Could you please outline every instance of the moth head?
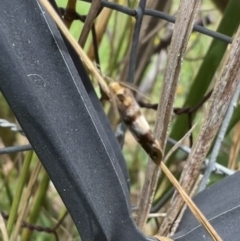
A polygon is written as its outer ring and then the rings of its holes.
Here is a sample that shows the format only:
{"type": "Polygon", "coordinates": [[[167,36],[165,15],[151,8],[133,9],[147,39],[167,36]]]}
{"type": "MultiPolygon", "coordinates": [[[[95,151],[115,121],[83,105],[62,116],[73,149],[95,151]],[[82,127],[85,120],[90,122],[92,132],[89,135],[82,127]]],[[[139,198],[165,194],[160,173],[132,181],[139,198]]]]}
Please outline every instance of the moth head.
{"type": "Polygon", "coordinates": [[[117,82],[114,82],[110,83],[109,87],[113,94],[116,95],[117,98],[122,102],[124,101],[126,96],[125,89],[122,85],[117,82]]]}
{"type": "Polygon", "coordinates": [[[155,141],[155,143],[153,145],[154,152],[151,157],[153,161],[154,161],[156,165],[160,165],[161,162],[163,158],[163,152],[158,141],[155,141]]]}
{"type": "Polygon", "coordinates": [[[124,88],[117,82],[113,82],[109,84],[109,87],[112,92],[117,95],[122,93],[124,90],[124,88]]]}

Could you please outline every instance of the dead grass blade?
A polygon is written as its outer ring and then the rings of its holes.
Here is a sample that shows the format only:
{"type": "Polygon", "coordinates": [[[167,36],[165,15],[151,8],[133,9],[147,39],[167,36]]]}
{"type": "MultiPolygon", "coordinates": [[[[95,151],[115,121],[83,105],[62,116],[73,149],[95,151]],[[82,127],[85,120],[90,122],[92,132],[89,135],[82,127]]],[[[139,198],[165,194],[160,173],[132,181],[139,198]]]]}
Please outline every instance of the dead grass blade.
{"type": "MultiPolygon", "coordinates": [[[[164,150],[166,141],[168,126],[170,122],[173,109],[174,96],[176,91],[176,88],[180,73],[182,61],[184,56],[189,38],[200,6],[201,0],[181,0],[179,5],[179,9],[176,18],[176,23],[174,29],[171,43],[168,56],[166,69],[164,77],[164,82],[160,99],[158,108],[157,117],[158,118],[155,127],[155,137],[160,141],[161,149],[164,150]]],[[[158,167],[149,159],[147,166],[144,185],[142,191],[139,204],[138,215],[136,222],[138,226],[142,229],[146,221],[149,212],[156,187],[157,182],[160,172],[158,167]]]]}
{"type": "MultiPolygon", "coordinates": [[[[142,23],[139,40],[138,47],[137,63],[136,65],[137,67],[135,73],[135,78],[134,82],[138,85],[140,81],[146,66],[148,65],[147,63],[149,62],[153,53],[153,50],[155,46],[154,44],[154,40],[157,35],[157,33],[165,24],[166,26],[166,21],[150,16],[144,16],[142,23]]],[[[152,0],[148,0],[146,3],[146,8],[151,9],[168,13],[171,5],[171,1],[166,0],[160,1],[152,0]]]]}
{"type": "Polygon", "coordinates": [[[164,164],[172,154],[182,143],[185,139],[189,137],[193,130],[196,126],[198,124],[195,124],[185,135],[181,140],[177,142],[174,146],[168,153],[164,159],[164,163],[163,161],[160,165],[162,169],[168,178],[181,195],[184,201],[185,201],[189,208],[197,219],[205,228],[209,233],[213,240],[220,241],[221,239],[217,233],[213,228],[211,225],[201,212],[193,202],[189,196],[187,195],[178,182],[172,174],[164,164]]]}
{"type": "Polygon", "coordinates": [[[98,82],[105,94],[110,98],[111,94],[107,84],[106,84],[104,80],[97,69],[91,61],[83,50],[79,45],[76,40],[72,37],[67,28],[62,21],[51,5],[47,0],[39,0],[39,3],[44,7],[51,17],[53,19],[60,30],[69,42],[76,52],[81,60],[87,68],[88,70],[92,75],[98,82]]]}
{"type": "MultiPolygon", "coordinates": [[[[171,228],[171,234],[170,232],[169,236],[173,236],[175,233],[182,219],[184,213],[187,207],[186,203],[183,208],[181,210],[178,216],[177,215],[177,219],[174,222],[171,228]]],[[[199,177],[195,183],[193,189],[192,189],[190,194],[189,196],[192,200],[192,198],[196,193],[197,192],[201,181],[203,177],[203,175],[199,175],[199,177]]]]}
{"type": "Polygon", "coordinates": [[[91,29],[95,19],[101,6],[101,0],[94,0],[96,1],[92,1],[90,8],[83,26],[83,28],[80,35],[78,42],[80,46],[82,46],[83,49],[86,42],[88,35],[91,29]]]}
{"type": "MultiPolygon", "coordinates": [[[[219,80],[215,85],[212,95],[209,101],[210,102],[206,111],[202,125],[196,141],[188,158],[186,163],[186,167],[181,174],[180,183],[184,190],[189,193],[194,183],[198,176],[201,165],[204,159],[208,152],[212,142],[221,124],[238,83],[240,80],[240,27],[239,27],[232,44],[229,53],[228,58],[225,58],[225,63],[222,69],[219,80]]],[[[169,231],[168,225],[171,224],[178,214],[184,203],[180,195],[176,193],[175,197],[172,201],[167,212],[167,215],[162,224],[161,229],[161,235],[165,235],[169,231]]]]}
{"type": "Polygon", "coordinates": [[[185,137],[183,137],[171,148],[167,154],[164,159],[164,163],[168,162],[167,161],[174,152],[182,145],[183,141],[187,139],[191,134],[193,130],[194,130],[197,125],[197,124],[198,123],[194,124],[190,130],[183,136],[185,137]]]}
{"type": "Polygon", "coordinates": [[[228,166],[229,169],[235,169],[237,166],[237,157],[239,153],[240,149],[240,134],[239,136],[240,130],[240,122],[238,122],[236,126],[234,128],[232,136],[232,143],[230,151],[228,166]]]}
{"type": "MultiPolygon", "coordinates": [[[[95,28],[97,40],[98,45],[98,47],[101,42],[103,35],[105,31],[110,18],[112,13],[112,9],[106,8],[104,8],[98,17],[96,21],[95,28]]],[[[89,48],[87,54],[92,61],[94,58],[94,54],[93,43],[92,43],[89,48]]]]}
{"type": "Polygon", "coordinates": [[[70,29],[71,25],[73,22],[72,18],[71,21],[67,16],[69,13],[71,16],[71,13],[76,11],[76,8],[77,0],[68,0],[66,8],[65,16],[64,16],[63,20],[68,29],[70,29]]]}
{"type": "Polygon", "coordinates": [[[3,240],[4,241],[9,241],[9,239],[5,223],[1,213],[0,214],[0,229],[2,234],[3,240]]]}
{"type": "Polygon", "coordinates": [[[202,181],[200,185],[198,190],[199,192],[206,188],[207,185],[211,174],[213,169],[216,164],[218,155],[221,147],[222,142],[226,134],[228,126],[231,120],[234,110],[234,108],[237,104],[237,100],[239,96],[240,92],[240,82],[239,82],[234,92],[234,94],[231,100],[226,113],[220,127],[217,135],[215,139],[214,144],[212,148],[211,153],[208,159],[208,163],[204,172],[203,180],[202,181]]]}
{"type": "Polygon", "coordinates": [[[27,187],[26,192],[22,201],[23,205],[22,206],[19,214],[14,228],[13,233],[10,239],[12,241],[13,241],[17,240],[18,234],[19,236],[19,231],[21,227],[22,222],[25,218],[27,211],[29,203],[30,198],[33,192],[34,185],[37,179],[39,173],[41,169],[42,165],[40,161],[38,161],[38,162],[34,169],[32,173],[27,187]]]}
{"type": "Polygon", "coordinates": [[[223,241],[208,221],[194,203],[186,193],[182,187],[180,185],[176,179],[168,169],[166,165],[162,162],[160,165],[161,168],[165,174],[166,175],[177,190],[192,212],[197,219],[204,227],[207,231],[214,241],[223,241]]]}

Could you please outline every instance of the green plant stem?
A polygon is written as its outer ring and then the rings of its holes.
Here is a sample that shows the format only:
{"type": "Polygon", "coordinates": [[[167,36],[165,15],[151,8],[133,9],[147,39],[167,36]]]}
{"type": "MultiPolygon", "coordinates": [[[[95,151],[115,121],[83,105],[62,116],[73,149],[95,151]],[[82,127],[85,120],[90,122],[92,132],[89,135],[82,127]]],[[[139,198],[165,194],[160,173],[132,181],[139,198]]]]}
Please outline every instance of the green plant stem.
{"type": "MultiPolygon", "coordinates": [[[[41,208],[45,199],[49,184],[49,182],[50,180],[48,175],[44,169],[44,171],[43,176],[41,182],[41,183],[35,196],[33,202],[33,207],[30,213],[29,220],[28,218],[28,223],[33,224],[38,220],[41,208]]],[[[21,240],[27,241],[30,240],[32,234],[32,230],[26,229],[24,229],[21,236],[21,240]]]]}
{"type": "MultiPolygon", "coordinates": [[[[10,186],[8,185],[10,184],[8,180],[8,176],[7,178],[4,173],[1,171],[0,170],[0,175],[4,183],[4,186],[6,190],[6,195],[8,199],[9,205],[10,206],[12,205],[13,197],[10,186]]],[[[3,163],[2,162],[2,160],[0,160],[0,163],[3,163]]],[[[0,166],[2,169],[2,165],[0,164],[0,166]]]]}
{"type": "Polygon", "coordinates": [[[11,208],[8,221],[7,224],[7,230],[9,237],[10,237],[13,227],[15,221],[17,217],[18,211],[18,209],[23,191],[28,175],[29,167],[32,160],[33,155],[33,151],[29,151],[26,155],[23,164],[19,179],[16,191],[11,208]]]}
{"type": "MultiPolygon", "coordinates": [[[[126,51],[124,52],[127,52],[129,48],[129,43],[126,43],[127,42],[123,40],[125,39],[127,34],[129,33],[129,36],[131,36],[133,30],[132,23],[132,19],[129,17],[130,18],[126,19],[126,22],[123,28],[124,29],[127,31],[122,31],[120,36],[119,37],[117,36],[118,34],[116,34],[115,38],[117,38],[118,37],[119,40],[116,50],[113,55],[113,59],[109,61],[109,76],[112,76],[117,67],[117,63],[119,59],[119,57],[121,53],[122,50],[123,52],[123,46],[126,44],[126,51]]],[[[116,14],[120,15],[117,13],[116,13],[116,14]]],[[[117,15],[116,18],[118,17],[117,15]]]]}

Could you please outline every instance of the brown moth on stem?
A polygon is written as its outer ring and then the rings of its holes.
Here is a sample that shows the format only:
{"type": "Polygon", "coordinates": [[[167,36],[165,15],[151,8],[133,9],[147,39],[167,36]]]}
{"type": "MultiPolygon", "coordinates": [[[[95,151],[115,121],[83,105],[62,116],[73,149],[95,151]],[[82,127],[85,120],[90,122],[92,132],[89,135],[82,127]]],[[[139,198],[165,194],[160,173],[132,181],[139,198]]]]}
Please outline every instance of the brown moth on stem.
{"type": "Polygon", "coordinates": [[[159,143],[155,139],[145,118],[141,113],[140,108],[132,94],[131,91],[125,88],[120,83],[114,82],[110,85],[110,89],[97,69],[73,37],[70,35],[68,30],[54,10],[50,4],[50,3],[45,0],[38,0],[45,8],[56,23],[59,28],[69,42],[78,54],[80,58],[88,69],[91,74],[95,77],[99,84],[101,88],[109,99],[111,100],[115,98],[117,100],[118,108],[123,120],[129,128],[131,132],[143,148],[158,165],[162,157],[162,152],[159,143]]]}
{"type": "Polygon", "coordinates": [[[142,147],[155,163],[159,165],[162,158],[162,151],[159,143],[154,137],[149,125],[144,116],[141,112],[140,108],[133,95],[131,91],[123,86],[117,82],[113,82],[109,84],[110,89],[114,95],[117,105],[118,109],[123,120],[131,132],[142,147]]]}
{"type": "MultiPolygon", "coordinates": [[[[154,137],[151,131],[148,123],[145,118],[141,113],[140,108],[138,104],[132,94],[130,90],[123,87],[120,83],[116,82],[112,82],[109,86],[111,91],[113,92],[117,103],[118,109],[124,122],[143,148],[149,155],[156,165],[161,167],[163,171],[179,192],[193,213],[199,221],[206,229],[213,238],[214,240],[219,241],[221,240],[219,236],[196,206],[183,190],[177,181],[165,165],[166,164],[161,163],[162,157],[162,151],[160,147],[159,143],[154,137]]],[[[179,146],[190,134],[196,126],[195,124],[188,132],[169,152],[165,157],[164,162],[170,157],[170,156],[179,146]]]]}
{"type": "MultiPolygon", "coordinates": [[[[161,162],[162,158],[163,158],[161,149],[159,143],[153,135],[147,122],[145,118],[141,113],[140,108],[138,104],[132,94],[130,90],[123,87],[120,83],[116,82],[112,82],[109,86],[111,91],[113,92],[117,103],[118,109],[124,122],[141,145],[158,167],[160,166],[166,175],[176,188],[193,213],[199,221],[206,229],[214,240],[221,241],[219,236],[193,202],[187,195],[181,187],[178,182],[171,173],[165,165],[165,164],[161,162]]],[[[196,123],[186,134],[169,152],[164,159],[164,163],[171,155],[192,132],[196,125],[196,123]]],[[[162,236],[162,240],[167,240],[167,238],[163,237],[162,236]]]]}
{"type": "MultiPolygon", "coordinates": [[[[64,25],[61,20],[52,7],[46,0],[38,0],[45,8],[49,13],[65,36],[77,53],[88,69],[99,82],[99,83],[103,89],[110,98],[111,99],[115,98],[117,102],[119,111],[123,119],[144,149],[149,155],[157,165],[156,167],[157,171],[160,166],[173,183],[178,190],[184,197],[184,199],[188,204],[192,202],[182,189],[176,180],[165,165],[165,164],[161,162],[162,158],[162,151],[160,146],[158,142],[152,134],[150,128],[143,115],[141,114],[139,105],[138,105],[131,92],[120,84],[116,82],[110,83],[110,90],[96,68],[89,59],[82,49],[77,43],[74,39],[69,33],[67,29],[64,25]]],[[[189,206],[192,211],[198,215],[199,221],[206,225],[207,230],[214,236],[217,237],[211,227],[201,214],[193,204],[189,206]]],[[[169,114],[172,112],[172,107],[168,110],[169,114]]],[[[178,76],[180,68],[178,65],[178,76]]],[[[174,75],[174,80],[176,80],[176,75],[174,75]]],[[[180,43],[181,49],[183,45],[180,43]]],[[[221,240],[217,238],[213,240],[221,240]]],[[[188,29],[189,32],[192,29],[188,29]]],[[[162,237],[166,240],[168,239],[162,237]]],[[[169,93],[169,89],[167,92],[169,93]]],[[[166,129],[165,132],[166,135],[166,129]]]]}

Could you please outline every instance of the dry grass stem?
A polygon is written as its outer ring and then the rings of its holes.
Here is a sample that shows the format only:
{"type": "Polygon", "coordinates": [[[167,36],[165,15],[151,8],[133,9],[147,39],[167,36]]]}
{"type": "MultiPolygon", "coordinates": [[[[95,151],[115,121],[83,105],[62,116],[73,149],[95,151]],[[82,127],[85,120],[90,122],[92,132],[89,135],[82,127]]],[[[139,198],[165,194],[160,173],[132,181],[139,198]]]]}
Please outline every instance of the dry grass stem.
{"type": "Polygon", "coordinates": [[[184,141],[185,140],[189,137],[197,125],[197,124],[198,123],[194,124],[190,130],[185,134],[183,138],[182,138],[172,147],[164,158],[164,163],[168,162],[167,161],[174,152],[181,146],[184,141]]]}
{"type": "Polygon", "coordinates": [[[239,82],[234,92],[234,94],[230,102],[229,106],[222,122],[217,135],[210,155],[208,160],[209,160],[206,168],[204,172],[203,180],[202,181],[198,190],[199,192],[206,188],[208,182],[213,169],[217,161],[217,159],[220,149],[222,141],[224,138],[228,127],[232,117],[234,110],[234,109],[237,104],[237,100],[239,96],[240,90],[240,82],[239,82]]]}
{"type": "MultiPolygon", "coordinates": [[[[187,207],[186,203],[183,208],[181,210],[177,218],[173,224],[171,230],[171,232],[169,236],[173,236],[175,233],[178,227],[180,222],[181,222],[183,215],[187,207]]],[[[195,195],[198,190],[200,183],[203,177],[203,175],[199,175],[199,177],[195,183],[193,189],[192,189],[190,194],[189,196],[191,199],[195,195]]]]}
{"type": "MultiPolygon", "coordinates": [[[[166,69],[164,77],[164,81],[161,95],[158,108],[157,116],[157,120],[154,133],[156,133],[155,137],[160,140],[162,150],[164,150],[167,136],[167,132],[169,124],[170,123],[173,109],[174,95],[176,91],[176,88],[180,73],[182,61],[184,56],[189,38],[192,31],[193,25],[200,7],[201,0],[182,0],[179,5],[179,9],[176,18],[176,24],[175,24],[171,43],[168,56],[166,69]]],[[[151,160],[149,160],[147,166],[144,185],[142,191],[139,204],[138,217],[136,222],[138,226],[142,229],[146,221],[148,214],[150,210],[151,204],[154,194],[159,174],[159,170],[151,160]]]]}
{"type": "Polygon", "coordinates": [[[24,219],[26,215],[27,210],[30,198],[33,192],[33,188],[38,176],[42,166],[41,162],[38,161],[37,164],[32,173],[26,190],[26,194],[23,199],[22,201],[23,205],[18,216],[15,227],[13,231],[13,233],[10,239],[12,241],[16,241],[19,234],[19,231],[21,227],[22,222],[24,219]]]}
{"type": "Polygon", "coordinates": [[[71,19],[67,18],[67,15],[73,13],[71,12],[75,12],[77,1],[78,0],[68,0],[66,8],[65,16],[64,16],[63,20],[68,29],[70,29],[71,26],[73,22],[73,20],[69,20],[71,19]]]}
{"type": "Polygon", "coordinates": [[[76,52],[88,70],[92,75],[98,82],[105,94],[110,98],[111,94],[107,84],[106,84],[104,80],[97,69],[91,61],[83,50],[69,32],[69,31],[60,18],[51,5],[47,0],[39,0],[40,4],[44,7],[51,17],[53,19],[60,30],[69,42],[76,52]]]}
{"type": "MultiPolygon", "coordinates": [[[[145,16],[143,19],[142,25],[140,33],[138,48],[137,62],[135,74],[135,83],[139,83],[144,71],[150,60],[153,53],[154,45],[154,40],[157,35],[157,31],[167,23],[164,20],[158,19],[154,17],[149,16],[145,16]]],[[[170,8],[171,4],[171,1],[165,0],[160,1],[152,0],[148,0],[146,3],[146,8],[164,12],[168,12],[170,8]]]]}
{"type": "Polygon", "coordinates": [[[234,129],[232,133],[232,143],[230,151],[228,166],[229,169],[235,169],[237,166],[237,159],[240,149],[240,134],[239,136],[240,130],[240,122],[238,122],[234,128],[234,129]]]}
{"type": "Polygon", "coordinates": [[[0,228],[2,235],[3,241],[9,241],[9,239],[5,223],[1,213],[0,214],[0,228]]]}
{"type": "Polygon", "coordinates": [[[208,221],[197,207],[193,202],[189,196],[188,196],[184,190],[180,185],[176,179],[168,169],[166,165],[162,162],[160,165],[161,168],[171,182],[177,190],[181,196],[188,206],[191,211],[200,223],[201,223],[212,238],[215,241],[223,241],[208,221]]]}
{"type": "MultiPolygon", "coordinates": [[[[111,16],[112,12],[112,9],[104,8],[101,12],[96,21],[95,28],[97,40],[98,45],[98,47],[103,37],[103,35],[107,27],[107,25],[111,16]]],[[[90,44],[87,54],[92,61],[94,58],[94,53],[93,44],[94,43],[90,44]]]]}
{"type": "MultiPolygon", "coordinates": [[[[190,193],[192,187],[199,174],[199,171],[203,161],[208,152],[212,142],[221,124],[238,83],[240,80],[240,27],[239,27],[233,42],[229,53],[228,58],[226,58],[224,66],[220,75],[219,81],[215,85],[212,95],[209,101],[210,102],[206,111],[201,128],[196,141],[188,158],[186,163],[186,167],[181,175],[180,182],[181,185],[187,193],[190,193]]],[[[161,235],[165,235],[165,233],[168,233],[170,226],[177,216],[184,203],[181,196],[177,193],[172,201],[167,212],[168,214],[164,220],[160,231],[161,235]]]]}
{"type": "Polygon", "coordinates": [[[88,13],[82,30],[78,41],[79,45],[82,46],[83,49],[86,42],[87,38],[92,27],[99,10],[101,6],[101,0],[94,0],[96,1],[92,1],[92,3],[90,7],[89,13],[88,13]]]}

